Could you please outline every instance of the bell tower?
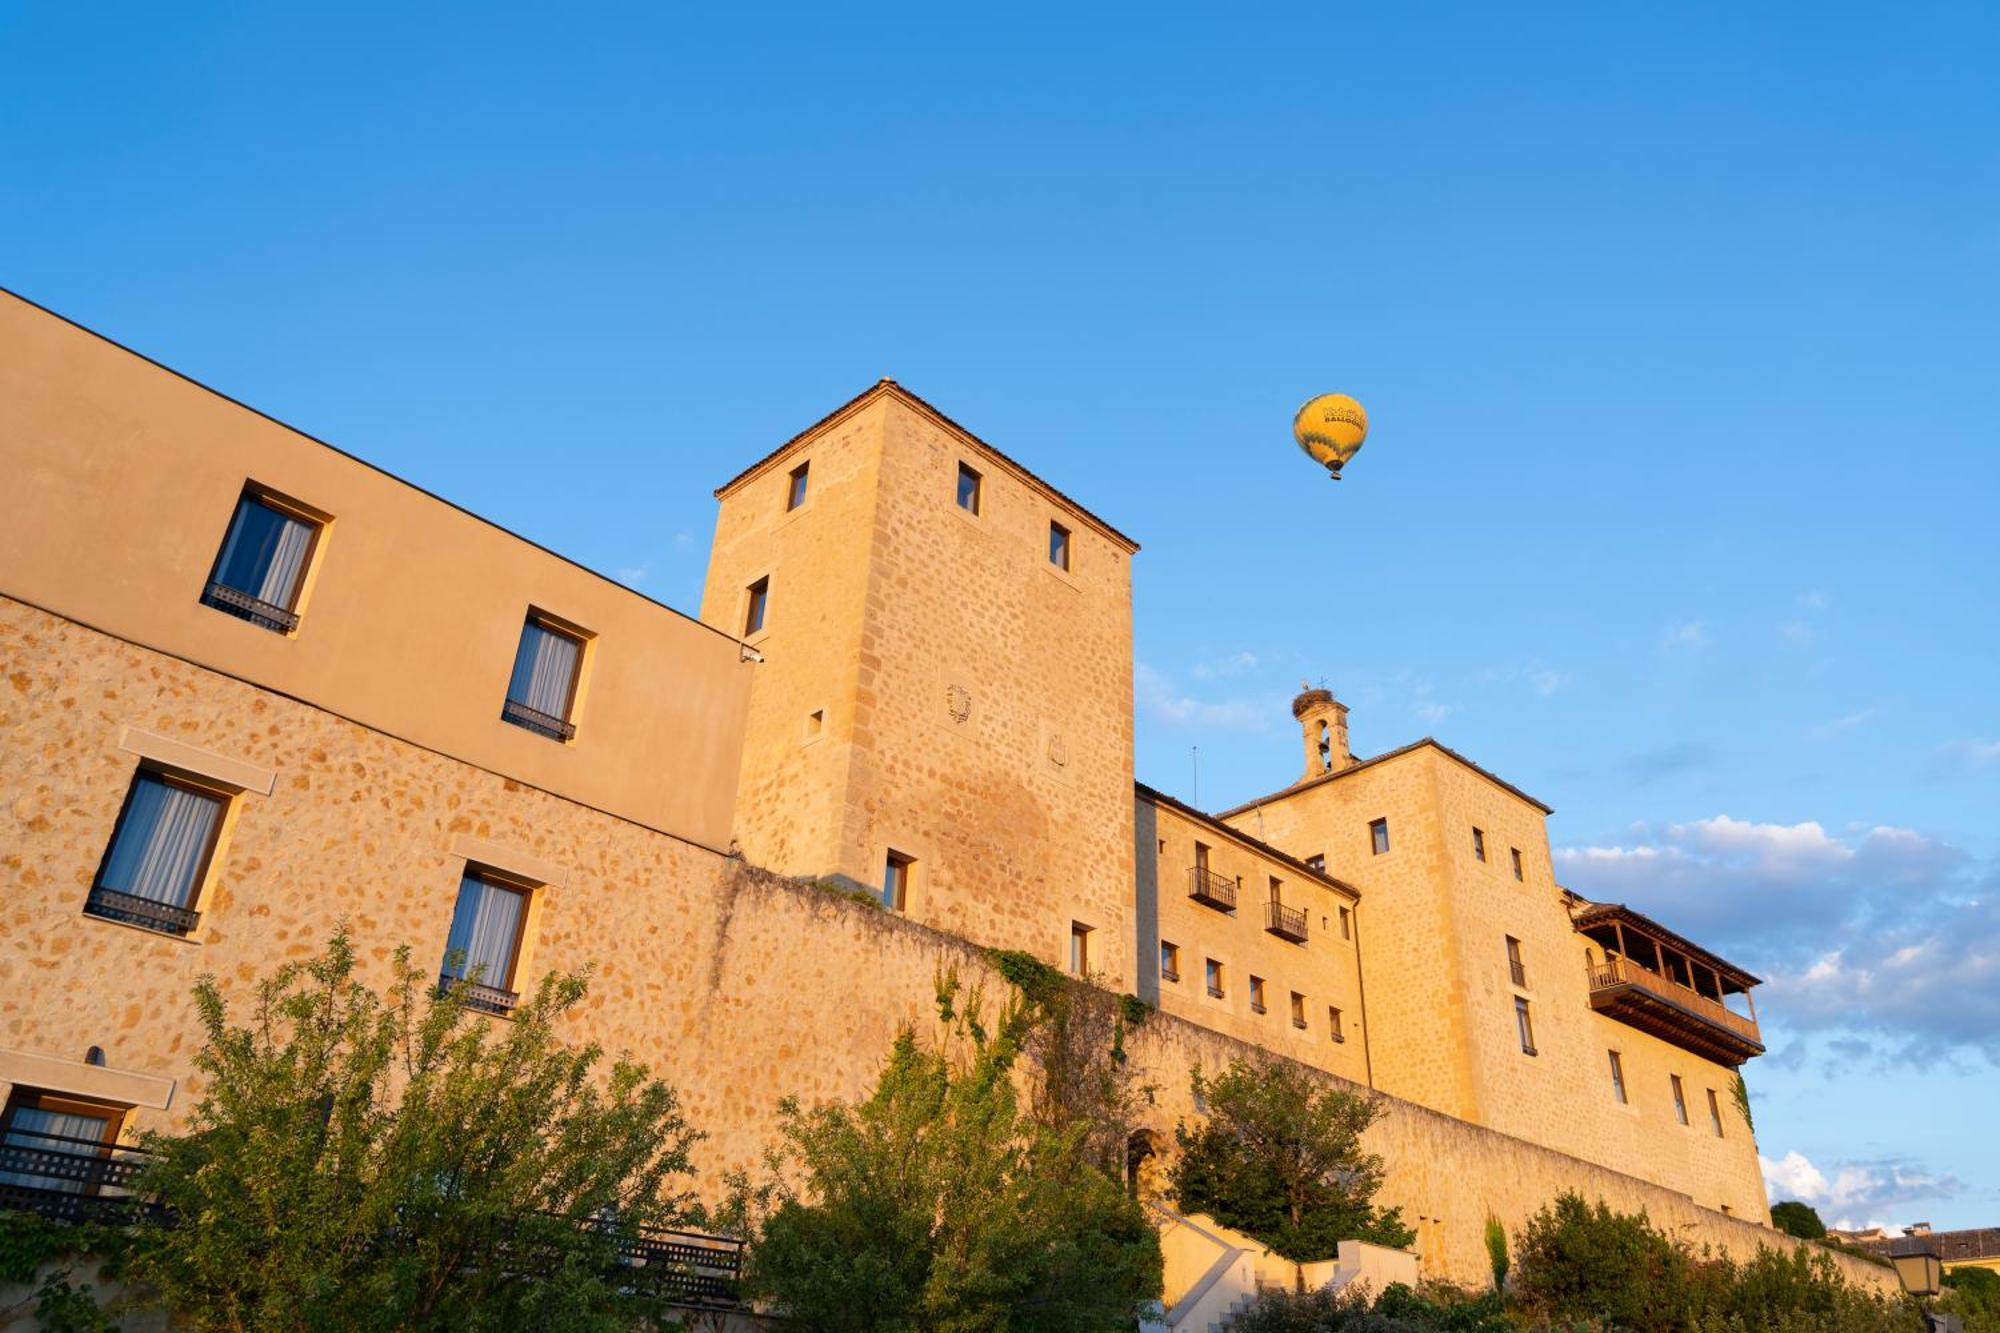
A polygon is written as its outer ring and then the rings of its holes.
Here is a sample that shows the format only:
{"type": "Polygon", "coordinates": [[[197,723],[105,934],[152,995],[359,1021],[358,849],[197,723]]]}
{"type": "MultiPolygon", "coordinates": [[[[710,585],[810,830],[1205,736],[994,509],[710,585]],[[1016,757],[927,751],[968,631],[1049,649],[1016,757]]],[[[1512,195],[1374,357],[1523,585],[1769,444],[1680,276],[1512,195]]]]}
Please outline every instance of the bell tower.
{"type": "Polygon", "coordinates": [[[1305,763],[1301,782],[1345,769],[1353,764],[1348,737],[1347,706],[1339,702],[1328,689],[1311,686],[1301,681],[1302,691],[1292,702],[1292,714],[1301,724],[1305,763]]]}

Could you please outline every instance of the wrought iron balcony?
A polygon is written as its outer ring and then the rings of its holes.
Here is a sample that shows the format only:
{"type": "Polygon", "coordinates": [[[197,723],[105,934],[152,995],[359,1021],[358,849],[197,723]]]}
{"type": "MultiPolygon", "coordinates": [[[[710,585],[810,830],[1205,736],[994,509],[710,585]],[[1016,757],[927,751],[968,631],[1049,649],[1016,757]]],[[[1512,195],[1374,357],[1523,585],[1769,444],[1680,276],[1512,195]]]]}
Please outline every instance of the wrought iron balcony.
{"type": "Polygon", "coordinates": [[[29,1211],[56,1222],[122,1224],[154,1216],[158,1208],[133,1195],[131,1187],[139,1171],[153,1159],[136,1149],[110,1146],[99,1141],[11,1128],[0,1145],[0,1211],[29,1211]]]}
{"type": "Polygon", "coordinates": [[[1235,881],[1212,871],[1204,866],[1197,865],[1189,869],[1189,897],[1195,901],[1219,910],[1233,911],[1237,904],[1237,886],[1235,881]]]}
{"type": "Polygon", "coordinates": [[[210,607],[281,633],[289,633],[298,627],[299,617],[288,609],[222,583],[210,581],[200,600],[210,607]]]}
{"type": "Polygon", "coordinates": [[[1289,941],[1303,943],[1307,938],[1307,915],[1304,910],[1288,906],[1273,898],[1267,904],[1267,931],[1289,941]]]}
{"type": "Polygon", "coordinates": [[[192,909],[98,886],[89,891],[84,912],[101,918],[139,926],[162,933],[180,936],[188,935],[199,923],[199,913],[192,909]]]}
{"type": "Polygon", "coordinates": [[[1591,1008],[1719,1063],[1735,1066],[1765,1050],[1757,1020],[1736,1013],[1721,1002],[1623,957],[1611,957],[1600,963],[1586,964],[1591,1008]]]}
{"type": "Polygon", "coordinates": [[[565,741],[572,739],[576,733],[576,726],[567,720],[538,710],[510,698],[504,702],[502,717],[506,721],[554,739],[565,741]]]}
{"type": "Polygon", "coordinates": [[[455,987],[461,988],[466,1006],[473,1010],[500,1015],[511,1014],[519,1003],[518,993],[502,988],[485,985],[445,970],[440,976],[438,986],[440,994],[449,993],[455,987]]]}

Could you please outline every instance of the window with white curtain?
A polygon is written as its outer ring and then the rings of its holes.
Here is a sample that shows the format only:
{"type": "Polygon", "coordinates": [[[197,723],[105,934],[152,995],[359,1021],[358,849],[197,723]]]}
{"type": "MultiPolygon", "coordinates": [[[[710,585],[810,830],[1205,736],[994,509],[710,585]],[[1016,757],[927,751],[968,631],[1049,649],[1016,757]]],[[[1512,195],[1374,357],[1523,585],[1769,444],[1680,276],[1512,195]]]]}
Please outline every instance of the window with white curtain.
{"type": "Polygon", "coordinates": [[[227,795],[150,769],[137,771],[85,909],[93,915],[175,934],[187,934],[199,920],[194,901],[208,868],[228,799],[227,795]]]}
{"type": "Polygon", "coordinates": [[[205,604],[276,631],[288,632],[298,625],[296,608],[306,569],[320,529],[320,524],[260,493],[248,492],[239,499],[202,600],[205,604]]]}
{"type": "Polygon", "coordinates": [[[557,740],[568,740],[576,733],[571,717],[583,647],[580,637],[561,629],[532,612],[524,624],[502,714],[503,719],[557,740]]]}
{"type": "Polygon", "coordinates": [[[468,868],[462,879],[446,946],[440,984],[465,981],[468,1004],[492,1011],[510,1011],[515,1004],[514,977],[529,891],[525,886],[509,883],[480,868],[468,868]]]}
{"type": "Polygon", "coordinates": [[[127,1108],[18,1087],[8,1100],[0,1128],[0,1147],[29,1150],[7,1154],[0,1162],[0,1185],[15,1185],[73,1194],[94,1193],[103,1173],[102,1162],[109,1146],[114,1143],[127,1108]]]}

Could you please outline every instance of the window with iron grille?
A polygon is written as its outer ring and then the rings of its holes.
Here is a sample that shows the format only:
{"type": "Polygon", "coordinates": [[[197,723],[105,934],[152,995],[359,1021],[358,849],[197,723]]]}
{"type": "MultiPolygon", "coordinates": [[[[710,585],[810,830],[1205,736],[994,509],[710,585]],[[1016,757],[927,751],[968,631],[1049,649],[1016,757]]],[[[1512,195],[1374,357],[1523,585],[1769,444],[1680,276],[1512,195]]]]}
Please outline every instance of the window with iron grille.
{"type": "Polygon", "coordinates": [[[1160,941],[1160,972],[1163,979],[1170,982],[1177,982],[1179,978],[1179,947],[1172,942],[1160,941]]]}
{"type": "Polygon", "coordinates": [[[476,866],[468,866],[462,877],[440,972],[441,987],[462,986],[468,1006],[490,1012],[510,1012],[517,1003],[515,978],[527,917],[531,886],[476,866]]]}
{"type": "Polygon", "coordinates": [[[297,603],[322,524],[301,509],[266,491],[251,487],[243,493],[234,511],[201,601],[210,607],[280,633],[288,633],[298,626],[297,603]]]}
{"type": "Polygon", "coordinates": [[[187,935],[199,922],[196,899],[209,870],[230,796],[227,792],[144,766],[135,773],[104,858],[84,906],[88,914],[175,935],[187,935]]]}
{"type": "Polygon", "coordinates": [[[572,717],[584,646],[583,636],[560,626],[539,612],[530,611],[524,622],[502,712],[503,720],[562,742],[574,737],[576,730],[572,717]]]}

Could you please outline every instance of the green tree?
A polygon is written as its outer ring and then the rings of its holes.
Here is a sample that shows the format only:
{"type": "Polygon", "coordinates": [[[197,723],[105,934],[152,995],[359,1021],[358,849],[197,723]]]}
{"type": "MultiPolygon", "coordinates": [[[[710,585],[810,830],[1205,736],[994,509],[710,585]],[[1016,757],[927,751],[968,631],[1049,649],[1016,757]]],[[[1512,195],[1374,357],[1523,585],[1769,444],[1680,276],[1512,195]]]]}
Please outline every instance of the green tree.
{"type": "Polygon", "coordinates": [[[1814,1240],[1825,1239],[1827,1235],[1826,1227],[1814,1208],[1800,1201],[1783,1201],[1771,1206],[1771,1224],[1778,1230],[1795,1237],[1814,1240]]]}
{"type": "Polygon", "coordinates": [[[1415,1234],[1401,1222],[1399,1209],[1378,1209],[1372,1201],[1382,1181],[1383,1159],[1362,1149],[1361,1135],[1383,1113],[1377,1100],[1347,1091],[1295,1062],[1266,1057],[1255,1061],[1237,1060],[1212,1080],[1197,1067],[1191,1076],[1196,1104],[1207,1109],[1199,1124],[1176,1126],[1179,1154],[1169,1170],[1169,1181],[1183,1213],[1206,1213],[1223,1225],[1252,1235],[1283,1257],[1302,1264],[1336,1257],[1339,1240],[1358,1239],[1398,1247],[1410,1245],[1415,1234]]]}
{"type": "Polygon", "coordinates": [[[398,951],[391,986],[380,996],[357,979],[354,952],[343,928],[316,960],[285,966],[259,985],[248,1023],[236,1026],[212,977],[194,992],[206,1042],[194,1060],[201,1088],[184,1133],[143,1138],[160,1159],[140,1183],[167,1206],[171,1222],[135,1236],[130,1267],[192,1329],[456,1329],[628,1327],[649,1308],[614,1278],[613,1227],[671,1224],[690,1216],[690,1198],[675,1189],[697,1136],[682,1119],[673,1089],[623,1060],[600,1072],[601,1050],[564,1046],[554,1026],[586,993],[582,976],[549,975],[507,1023],[468,1013],[461,985],[444,995],[398,951]]]}
{"type": "Polygon", "coordinates": [[[781,1144],[769,1158],[763,1184],[738,1178],[731,1220],[752,1236],[745,1289],[783,1313],[790,1325],[811,1330],[1008,1330],[1014,1333],[1128,1333],[1141,1307],[1158,1296],[1163,1266],[1157,1233],[1115,1175],[1093,1162],[1083,1125],[1049,1127],[1023,1112],[1014,1074],[1033,1020],[1020,1002],[1006,1004],[990,1032],[983,1020],[981,995],[961,996],[954,976],[940,980],[941,1039],[926,1047],[909,1028],[898,1034],[872,1095],[860,1103],[780,1104],[781,1144]]]}
{"type": "Polygon", "coordinates": [[[1692,1315],[1688,1256],[1652,1227],[1644,1214],[1617,1214],[1601,1201],[1593,1208],[1579,1196],[1569,1192],[1531,1218],[1517,1239],[1514,1296],[1524,1311],[1542,1318],[1591,1321],[1608,1329],[1656,1330],[1666,1333],[1689,1328],[1692,1315]]]}

